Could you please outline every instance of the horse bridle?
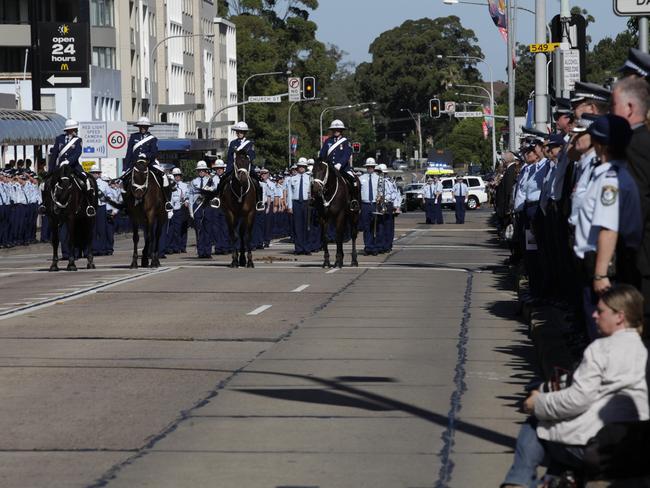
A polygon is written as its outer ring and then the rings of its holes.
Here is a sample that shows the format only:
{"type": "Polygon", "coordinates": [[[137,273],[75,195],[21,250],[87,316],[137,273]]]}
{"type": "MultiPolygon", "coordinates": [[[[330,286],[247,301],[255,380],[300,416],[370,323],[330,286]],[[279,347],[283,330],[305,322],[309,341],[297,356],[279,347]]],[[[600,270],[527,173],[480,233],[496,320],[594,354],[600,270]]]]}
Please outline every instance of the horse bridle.
{"type": "Polygon", "coordinates": [[[326,171],[324,179],[322,180],[316,178],[312,178],[313,182],[321,186],[322,190],[323,199],[324,207],[327,208],[331,203],[334,199],[338,192],[339,186],[339,180],[340,179],[336,178],[336,185],[335,190],[332,196],[328,201],[325,196],[325,190],[326,186],[329,176],[329,164],[322,160],[318,162],[326,166],[326,171]]]}
{"type": "Polygon", "coordinates": [[[145,166],[145,170],[141,170],[137,168],[137,163],[133,167],[133,171],[139,173],[143,173],[146,175],[144,184],[140,185],[135,183],[132,177],[131,181],[131,185],[134,191],[141,191],[145,192],[148,187],[149,177],[149,172],[150,174],[149,168],[145,166]]]}
{"type": "MultiPolygon", "coordinates": [[[[251,187],[251,179],[249,170],[245,168],[241,168],[237,167],[235,161],[235,169],[237,173],[242,173],[246,175],[247,186],[245,191],[244,191],[238,195],[235,190],[233,184],[233,179],[235,178],[230,177],[230,185],[232,193],[237,197],[238,203],[241,203],[243,199],[248,193],[251,187]]],[[[250,159],[249,161],[249,167],[250,165],[250,159]]],[[[238,182],[240,180],[237,178],[238,182]]]]}

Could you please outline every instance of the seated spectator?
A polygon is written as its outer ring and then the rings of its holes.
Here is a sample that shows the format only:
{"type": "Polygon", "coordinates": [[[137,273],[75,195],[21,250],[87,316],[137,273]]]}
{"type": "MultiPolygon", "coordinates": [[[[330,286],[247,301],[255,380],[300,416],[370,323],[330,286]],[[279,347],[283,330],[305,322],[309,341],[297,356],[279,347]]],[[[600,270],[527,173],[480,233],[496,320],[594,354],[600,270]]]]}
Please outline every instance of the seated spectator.
{"type": "Polygon", "coordinates": [[[588,346],[569,386],[558,391],[543,392],[536,390],[524,401],[524,410],[532,416],[522,427],[518,436],[513,463],[501,488],[537,487],[537,467],[543,465],[548,466],[547,475],[559,474],[558,469],[582,470],[585,445],[605,424],[649,419],[648,393],[645,372],[648,353],[641,339],[643,323],[643,297],[633,286],[622,284],[610,288],[601,295],[594,315],[601,337],[588,346]]]}

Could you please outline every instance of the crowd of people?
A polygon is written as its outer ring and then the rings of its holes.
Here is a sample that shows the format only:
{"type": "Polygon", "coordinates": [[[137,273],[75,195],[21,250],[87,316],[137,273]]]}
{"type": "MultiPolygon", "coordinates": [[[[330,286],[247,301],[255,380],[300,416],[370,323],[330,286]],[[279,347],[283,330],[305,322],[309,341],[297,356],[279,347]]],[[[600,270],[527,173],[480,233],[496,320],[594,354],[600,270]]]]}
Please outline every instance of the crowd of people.
{"type": "MultiPolygon", "coordinates": [[[[196,235],[196,251],[199,258],[208,259],[215,255],[231,253],[232,247],[224,214],[219,207],[223,183],[232,174],[235,155],[242,151],[253,163],[255,159],[254,143],[246,137],[249,129],[245,122],[238,122],[233,129],[237,137],[231,141],[226,160],[217,159],[210,165],[204,160],[197,161],[194,175],[184,175],[179,167],[159,164],[157,160],[157,139],[149,131],[153,124],[144,116],[136,124],[138,131],[130,136],[123,174],[113,180],[105,176],[97,164],[85,173],[79,163],[83,142],[77,135],[78,123],[73,120],[66,121],[63,134],[57,138],[50,153],[48,172],[41,171],[38,176],[20,161],[17,166],[12,162],[0,175],[0,247],[10,247],[37,242],[37,223],[40,212],[40,242],[49,242],[51,233],[41,193],[48,190],[49,178],[62,165],[68,164],[79,179],[82,190],[88,193],[87,215],[94,216],[93,255],[113,255],[115,234],[131,231],[131,224],[124,210],[124,193],[128,191],[135,159],[145,159],[164,191],[168,221],[162,230],[159,248],[162,255],[187,252],[188,229],[193,227],[196,235]],[[204,190],[212,190],[217,198],[209,199],[204,190]]],[[[272,239],[287,238],[294,244],[294,255],[307,255],[321,249],[322,242],[318,211],[312,196],[312,170],[315,160],[302,157],[290,169],[272,175],[268,169],[251,166],[250,176],[255,183],[257,200],[252,247],[257,250],[269,247],[272,239]]],[[[365,254],[372,255],[389,252],[394,238],[394,218],[400,211],[402,197],[395,183],[387,174],[387,167],[370,158],[365,161],[366,174],[353,173],[351,144],[343,135],[346,128],[340,120],[334,120],[330,126],[331,136],[325,143],[319,157],[338,170],[350,187],[352,197],[351,208],[359,211],[359,230],[363,236],[365,254]]],[[[63,257],[68,256],[64,228],[61,243],[63,257]]],[[[329,241],[335,239],[335,229],[332,225],[327,229],[329,241]]]]}
{"type": "Polygon", "coordinates": [[[650,137],[648,112],[650,100],[650,56],[632,48],[617,80],[610,88],[584,82],[577,83],[570,99],[557,99],[554,115],[557,131],[554,135],[528,130],[519,151],[505,153],[496,180],[495,205],[499,231],[511,248],[510,264],[520,268],[528,279],[528,292],[520,298],[531,307],[552,307],[563,311],[570,324],[563,337],[574,351],[583,351],[582,359],[566,384],[547,389],[534,389],[523,405],[531,417],[520,431],[513,464],[502,487],[538,487],[537,467],[543,463],[548,467],[549,478],[558,473],[553,468],[584,470],[587,445],[605,425],[615,422],[643,421],[649,419],[648,388],[646,375],[647,351],[642,341],[643,325],[650,317],[650,137]]]}

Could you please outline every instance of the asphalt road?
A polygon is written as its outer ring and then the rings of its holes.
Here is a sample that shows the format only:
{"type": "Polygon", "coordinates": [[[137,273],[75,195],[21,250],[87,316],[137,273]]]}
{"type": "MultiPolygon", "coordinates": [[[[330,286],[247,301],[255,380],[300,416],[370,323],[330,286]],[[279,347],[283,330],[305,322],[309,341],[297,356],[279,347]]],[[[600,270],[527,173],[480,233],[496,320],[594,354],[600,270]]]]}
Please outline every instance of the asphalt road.
{"type": "Polygon", "coordinates": [[[159,269],[130,270],[130,239],[119,238],[114,256],[96,258],[97,270],[48,273],[50,249],[44,244],[0,252],[0,487],[229,487],[246,488],[352,487],[395,488],[498,486],[510,462],[521,415],[516,405],[530,376],[530,346],[523,326],[514,319],[515,302],[500,264],[507,253],[498,247],[488,223],[490,211],[468,212],[466,225],[424,226],[422,213],[400,215],[392,254],[360,258],[359,268],[321,269],[321,254],[293,257],[290,244],[275,241],[270,249],[255,252],[256,269],[227,269],[228,259],[198,260],[193,253],[169,256],[159,269]]]}

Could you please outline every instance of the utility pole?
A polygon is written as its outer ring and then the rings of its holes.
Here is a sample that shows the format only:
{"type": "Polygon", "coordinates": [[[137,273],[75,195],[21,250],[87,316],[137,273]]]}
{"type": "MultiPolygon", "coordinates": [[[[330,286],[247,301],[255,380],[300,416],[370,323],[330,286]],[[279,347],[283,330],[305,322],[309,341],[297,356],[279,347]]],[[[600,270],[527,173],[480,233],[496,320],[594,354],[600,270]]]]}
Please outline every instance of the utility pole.
{"type": "Polygon", "coordinates": [[[648,29],[649,31],[648,22],[648,17],[643,16],[639,20],[639,48],[643,53],[648,53],[648,29]]]}
{"type": "Polygon", "coordinates": [[[515,106],[515,71],[513,63],[513,57],[516,44],[515,20],[516,14],[516,0],[507,0],[507,13],[508,35],[507,40],[508,92],[508,116],[509,130],[508,147],[513,152],[516,148],[515,106]]]}
{"type": "MultiPolygon", "coordinates": [[[[535,53],[535,128],[540,131],[546,132],[548,124],[548,90],[546,58],[546,53],[535,53]]],[[[546,43],[546,0],[536,0],[536,43],[541,44],[546,43]]]]}

